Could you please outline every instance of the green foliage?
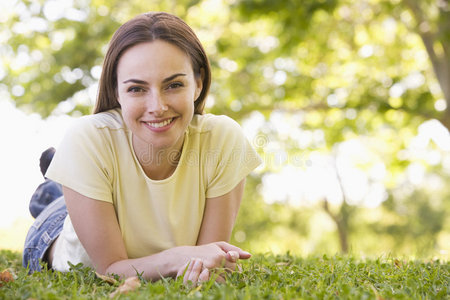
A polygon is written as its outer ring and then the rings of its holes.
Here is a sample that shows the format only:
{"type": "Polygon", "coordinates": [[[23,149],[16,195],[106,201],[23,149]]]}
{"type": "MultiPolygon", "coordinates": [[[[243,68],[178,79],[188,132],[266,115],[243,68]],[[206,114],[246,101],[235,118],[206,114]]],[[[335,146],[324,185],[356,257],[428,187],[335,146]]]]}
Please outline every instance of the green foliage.
{"type": "Polygon", "coordinates": [[[295,47],[304,40],[312,22],[314,22],[314,17],[317,12],[332,12],[338,3],[338,0],[326,0],[318,1],[310,0],[306,1],[284,0],[279,1],[261,0],[258,1],[250,0],[237,1],[236,7],[239,11],[243,19],[257,20],[265,18],[277,21],[273,29],[273,34],[281,39],[281,48],[283,52],[288,52],[290,48],[295,47]]]}
{"type": "MultiPolygon", "coordinates": [[[[53,113],[89,114],[95,98],[96,71],[101,65],[108,40],[120,24],[137,14],[147,11],[166,11],[174,13],[186,20],[194,29],[203,43],[211,60],[213,77],[208,112],[228,115],[242,123],[256,111],[263,116],[265,123],[259,130],[265,139],[265,146],[276,143],[278,152],[307,159],[312,152],[330,153],[343,142],[356,138],[368,139],[382,160],[388,174],[384,183],[389,193],[389,199],[381,208],[373,209],[370,213],[354,204],[330,208],[336,220],[341,220],[349,236],[349,247],[355,251],[366,250],[379,239],[394,240],[385,249],[402,252],[406,249],[413,249],[411,254],[435,254],[439,234],[450,230],[445,218],[450,213],[445,188],[423,195],[416,193],[400,196],[395,191],[404,185],[404,174],[414,159],[400,156],[410,145],[419,125],[426,120],[435,118],[450,126],[450,101],[443,91],[449,85],[440,80],[450,73],[448,54],[450,35],[448,1],[378,0],[303,0],[226,0],[213,2],[204,0],[139,1],[98,0],[74,1],[74,8],[85,16],[78,20],[66,16],[55,20],[48,20],[43,11],[46,1],[19,1],[15,4],[20,8],[6,18],[0,30],[2,56],[0,63],[6,73],[0,84],[0,92],[7,91],[18,107],[47,116],[53,113]],[[295,120],[293,127],[306,136],[323,136],[301,147],[304,138],[278,131],[272,119],[276,113],[295,120]],[[17,30],[31,18],[38,18],[47,25],[44,30],[17,30]],[[439,111],[434,107],[437,100],[446,98],[447,110],[439,111]],[[32,58],[24,65],[15,60],[25,54],[32,58]],[[365,220],[377,215],[377,220],[365,220]]],[[[272,166],[268,164],[262,172],[248,182],[233,241],[251,250],[276,242],[281,252],[287,249],[303,249],[308,240],[314,242],[307,252],[321,251],[334,253],[339,241],[324,230],[317,233],[317,220],[323,223],[325,214],[321,206],[292,207],[287,203],[267,204],[260,193],[263,174],[280,171],[283,166],[272,166]]],[[[450,180],[447,173],[441,171],[445,164],[443,159],[436,167],[442,181],[450,180]]],[[[266,147],[259,147],[260,155],[270,155],[266,147]]]]}
{"type": "MultiPolygon", "coordinates": [[[[392,244],[392,250],[408,249],[410,253],[413,252],[422,255],[430,252],[435,249],[438,234],[442,231],[445,224],[445,218],[448,214],[445,207],[436,202],[441,201],[421,190],[413,192],[411,196],[405,199],[395,201],[392,197],[383,203],[384,213],[384,217],[371,225],[374,233],[387,236],[394,237],[395,241],[392,244]]],[[[448,201],[449,197],[444,195],[442,201],[448,201]]]]}
{"type": "MultiPolygon", "coordinates": [[[[394,258],[360,259],[354,257],[330,256],[301,258],[288,254],[276,256],[269,254],[255,256],[249,261],[242,262],[243,272],[228,274],[226,284],[216,284],[212,280],[192,289],[184,286],[181,280],[166,279],[155,282],[144,282],[140,288],[119,298],[136,299],[285,299],[432,299],[447,299],[450,295],[450,263],[436,260],[428,261],[399,260],[394,258]]],[[[78,299],[101,299],[108,298],[110,293],[114,291],[120,283],[111,285],[96,277],[93,270],[79,265],[73,266],[71,271],[64,273],[53,271],[45,271],[28,275],[26,270],[20,266],[20,254],[0,250],[0,269],[8,268],[16,276],[15,281],[7,283],[0,290],[0,299],[59,299],[63,298],[78,299]]]]}
{"type": "MultiPolygon", "coordinates": [[[[58,113],[85,114],[91,113],[93,104],[95,100],[95,92],[88,93],[89,89],[94,87],[99,78],[93,71],[93,67],[101,67],[106,47],[113,33],[122,24],[124,19],[128,19],[136,14],[145,12],[149,9],[158,10],[170,10],[170,0],[164,5],[154,3],[146,4],[146,8],[138,1],[124,3],[119,1],[94,1],[90,3],[85,1],[75,3],[72,14],[78,14],[83,17],[75,18],[67,16],[54,20],[47,20],[43,8],[46,2],[41,0],[39,5],[36,1],[20,1],[17,6],[22,5],[21,9],[7,19],[2,30],[7,40],[7,44],[3,45],[3,51],[6,55],[2,62],[8,73],[3,82],[7,87],[17,105],[30,112],[36,112],[45,117],[49,116],[57,107],[59,103],[69,100],[70,104],[58,113]],[[36,31],[31,28],[23,32],[18,33],[14,31],[18,24],[30,22],[32,18],[46,25],[36,31]],[[24,64],[14,62],[14,58],[20,55],[28,56],[24,64]],[[25,92],[14,94],[12,87],[19,87],[25,92]]],[[[186,1],[185,10],[199,1],[186,1]]]]}

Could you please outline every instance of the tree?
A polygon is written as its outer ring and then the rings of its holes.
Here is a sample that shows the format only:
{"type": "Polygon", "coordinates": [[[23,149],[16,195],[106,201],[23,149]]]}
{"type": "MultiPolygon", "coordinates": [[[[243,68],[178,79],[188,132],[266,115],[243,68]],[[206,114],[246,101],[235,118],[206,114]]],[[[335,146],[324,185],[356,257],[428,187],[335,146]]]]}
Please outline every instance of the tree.
{"type": "Polygon", "coordinates": [[[403,5],[408,8],[414,17],[415,22],[412,26],[411,30],[415,31],[421,38],[431,61],[434,72],[444,95],[446,102],[446,109],[440,120],[450,131],[450,6],[448,0],[436,1],[422,1],[402,0],[403,5]]]}
{"type": "MultiPolygon", "coordinates": [[[[57,1],[39,1],[24,0],[15,2],[14,12],[5,21],[1,28],[4,77],[0,89],[7,90],[18,106],[26,110],[38,112],[45,117],[52,113],[88,114],[96,97],[96,85],[106,45],[112,34],[122,22],[145,10],[163,10],[175,13],[192,25],[205,45],[211,60],[214,78],[207,110],[213,113],[228,114],[242,123],[256,115],[263,118],[260,135],[264,137],[264,145],[275,145],[278,152],[308,160],[308,156],[315,152],[331,154],[335,148],[349,140],[361,137],[380,145],[383,161],[390,174],[384,185],[391,192],[399,183],[397,178],[411,162],[397,155],[406,149],[421,122],[435,117],[449,128],[449,16],[448,1],[376,0],[303,0],[243,0],[212,2],[195,0],[171,1],[129,1],[125,2],[96,0],[75,3],[73,7],[58,9],[57,1]],[[292,118],[297,135],[288,132],[276,124],[287,118],[292,118]],[[52,16],[51,9],[60,13],[52,16]],[[302,136],[314,136],[306,140],[302,136]]],[[[321,206],[336,222],[338,231],[353,230],[352,220],[358,213],[358,206],[344,201],[341,207],[321,206]]],[[[267,164],[260,176],[279,171],[282,167],[267,164]]],[[[261,229],[265,223],[256,218],[243,218],[244,222],[254,220],[253,227],[261,229]]],[[[252,202],[261,201],[261,197],[255,193],[246,193],[252,202]]],[[[343,236],[341,248],[345,251],[348,247],[343,236]]],[[[287,219],[293,220],[295,216],[283,211],[287,219]]],[[[259,146],[261,155],[270,150],[259,146]]],[[[302,224],[298,234],[307,234],[302,224]]],[[[268,208],[262,204],[260,211],[265,212],[268,208]]],[[[281,222],[266,224],[289,224],[281,222]]]]}
{"type": "Polygon", "coordinates": [[[53,113],[87,114],[91,112],[96,96],[96,85],[100,75],[100,71],[107,44],[115,30],[126,20],[137,14],[149,10],[161,10],[177,12],[182,17],[189,7],[197,3],[197,0],[173,1],[149,1],[144,5],[139,1],[83,1],[79,1],[70,6],[53,1],[39,1],[23,0],[12,4],[12,11],[1,29],[5,44],[2,47],[4,55],[2,62],[6,75],[3,80],[3,89],[7,89],[18,107],[30,112],[36,112],[46,117],[53,113]]]}
{"type": "MultiPolygon", "coordinates": [[[[385,91],[409,75],[415,68],[425,76],[427,80],[433,80],[429,74],[428,65],[415,65],[401,58],[404,52],[418,47],[416,36],[421,38],[427,52],[437,80],[447,104],[440,104],[442,113],[435,111],[433,103],[440,95],[439,91],[431,92],[426,89],[401,94],[401,103],[386,103],[386,93],[365,94],[370,101],[359,100],[355,103],[347,103],[341,107],[351,107],[362,109],[373,104],[378,99],[377,112],[383,113],[389,109],[401,110],[409,114],[419,116],[423,119],[435,118],[439,120],[448,128],[448,118],[450,109],[449,92],[450,56],[449,52],[450,38],[450,7],[447,0],[403,1],[384,0],[372,1],[293,1],[289,0],[275,1],[261,1],[243,0],[236,3],[243,19],[266,20],[272,24],[265,27],[270,29],[265,32],[277,38],[279,46],[268,54],[272,61],[283,56],[289,56],[297,65],[296,72],[287,75],[294,76],[310,85],[317,79],[322,81],[336,70],[341,70],[340,65],[347,69],[349,60],[361,63],[377,71],[374,75],[387,75],[386,78],[373,78],[366,81],[358,81],[359,85],[385,91]],[[401,65],[403,60],[409,64],[404,72],[397,70],[386,70],[385,74],[379,74],[380,65],[393,68],[401,65]],[[301,59],[308,59],[312,68],[304,68],[301,59]],[[390,82],[376,83],[384,79],[390,82]],[[431,105],[420,105],[425,101],[431,105]]],[[[289,77],[283,86],[285,90],[284,105],[290,106],[289,96],[295,96],[299,108],[308,110],[309,106],[301,96],[314,96],[314,92],[302,85],[302,91],[289,89],[289,77]]],[[[345,81],[337,81],[335,77],[335,84],[328,84],[329,87],[347,85],[345,81]]],[[[324,107],[312,102],[312,109],[323,108],[329,111],[330,107],[324,107]]],[[[333,89],[322,94],[321,100],[332,94],[333,89]]],[[[357,73],[349,75],[363,75],[357,73]]]]}
{"type": "MultiPolygon", "coordinates": [[[[268,101],[270,107],[290,113],[300,112],[303,120],[302,128],[321,128],[325,133],[325,140],[329,149],[352,136],[370,136],[381,130],[385,133],[391,149],[384,158],[391,171],[402,172],[409,163],[403,159],[398,159],[395,154],[406,147],[414,131],[425,119],[436,118],[449,129],[448,118],[450,107],[447,94],[450,57],[448,53],[449,33],[448,1],[356,1],[249,1],[242,0],[237,5],[243,19],[250,17],[255,22],[268,21],[272,26],[259,24],[259,28],[269,28],[264,34],[277,38],[279,46],[264,54],[269,59],[255,68],[251,56],[244,59],[247,67],[243,72],[250,78],[255,78],[260,86],[245,82],[255,90],[263,90],[259,97],[250,95],[242,99],[242,112],[258,109],[264,111],[265,105],[250,105],[256,98],[265,100],[268,92],[274,100],[282,97],[282,101],[268,101]],[[420,35],[430,60],[423,59],[418,41],[420,35]],[[433,69],[441,90],[435,89],[433,69]],[[270,73],[262,79],[258,73],[270,73]],[[417,18],[415,24],[409,16],[417,18]],[[446,100],[439,100],[443,93],[446,100]]],[[[345,201],[335,213],[331,211],[325,199],[323,207],[334,221],[340,237],[342,251],[348,251],[346,230],[354,212],[345,201]]],[[[233,80],[242,80],[237,73],[233,80]]],[[[235,95],[230,95],[230,99],[240,99],[235,95]]],[[[387,186],[397,184],[391,180],[387,186]]]]}

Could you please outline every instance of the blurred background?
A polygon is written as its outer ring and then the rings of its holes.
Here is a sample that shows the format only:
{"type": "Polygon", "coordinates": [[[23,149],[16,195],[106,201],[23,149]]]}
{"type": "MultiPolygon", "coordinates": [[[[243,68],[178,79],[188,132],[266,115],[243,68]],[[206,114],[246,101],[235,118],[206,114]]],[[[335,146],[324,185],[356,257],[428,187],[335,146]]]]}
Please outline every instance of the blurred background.
{"type": "Polygon", "coordinates": [[[205,47],[212,64],[213,81],[206,112],[228,115],[237,120],[265,163],[247,179],[245,195],[231,242],[253,252],[291,253],[300,255],[346,253],[367,256],[390,255],[449,259],[450,253],[450,8],[448,0],[202,0],[129,1],[109,0],[0,0],[0,248],[21,250],[27,229],[32,222],[28,209],[28,202],[34,190],[43,180],[39,170],[39,155],[49,146],[57,146],[66,129],[75,118],[91,112],[96,96],[103,57],[110,37],[121,24],[137,14],[149,11],[165,11],[176,14],[193,27],[205,47]]]}

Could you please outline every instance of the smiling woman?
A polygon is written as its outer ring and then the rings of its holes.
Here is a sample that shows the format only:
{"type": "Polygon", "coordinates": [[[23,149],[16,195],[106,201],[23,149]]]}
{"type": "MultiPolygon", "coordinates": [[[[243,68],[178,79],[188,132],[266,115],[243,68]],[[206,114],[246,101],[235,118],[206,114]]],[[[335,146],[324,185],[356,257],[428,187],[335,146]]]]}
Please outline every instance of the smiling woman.
{"type": "Polygon", "coordinates": [[[141,43],[130,48],[123,54],[117,68],[118,88],[118,101],[121,105],[124,122],[133,132],[133,142],[134,150],[147,176],[157,178],[167,177],[175,170],[176,164],[166,158],[172,153],[181,150],[184,138],[184,133],[194,114],[194,103],[199,96],[202,89],[202,76],[194,74],[192,65],[188,55],[176,46],[161,40],[151,42],[141,43]],[[150,143],[152,147],[153,155],[157,153],[162,160],[158,167],[145,161],[150,143]]]}
{"type": "Polygon", "coordinates": [[[125,277],[135,276],[137,271],[148,279],[181,275],[186,270],[183,280],[195,282],[208,279],[211,270],[222,267],[234,270],[238,259],[248,259],[250,254],[228,243],[241,200],[246,176],[260,164],[260,159],[246,139],[237,123],[225,116],[203,115],[203,108],[210,84],[210,66],[203,48],[192,30],[181,19],[166,13],[148,13],[139,16],[122,25],[113,36],[104,62],[96,107],[93,115],[80,118],[68,132],[58,148],[46,175],[55,184],[62,185],[63,195],[52,202],[39,214],[28,234],[25,246],[23,263],[33,271],[40,270],[39,261],[45,261],[56,270],[67,271],[70,264],[84,263],[102,273],[113,273],[125,277]]]}

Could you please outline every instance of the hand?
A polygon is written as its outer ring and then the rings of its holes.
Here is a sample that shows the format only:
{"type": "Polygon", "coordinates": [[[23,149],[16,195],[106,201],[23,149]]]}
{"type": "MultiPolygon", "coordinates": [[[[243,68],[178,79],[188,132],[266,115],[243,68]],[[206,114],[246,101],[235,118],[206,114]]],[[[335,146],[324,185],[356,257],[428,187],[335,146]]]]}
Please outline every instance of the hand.
{"type": "Polygon", "coordinates": [[[197,257],[202,259],[204,267],[210,269],[220,268],[224,268],[230,271],[235,270],[238,259],[247,259],[251,257],[251,254],[235,246],[225,242],[216,242],[208,244],[194,247],[195,249],[194,257],[197,257]]]}
{"type": "Polygon", "coordinates": [[[210,273],[208,269],[203,267],[203,263],[202,260],[194,258],[178,270],[177,277],[183,276],[183,283],[186,285],[192,285],[194,286],[201,282],[208,281],[210,277],[210,273]]]}
{"type": "Polygon", "coordinates": [[[216,275],[215,281],[219,283],[225,283],[225,278],[223,275],[225,271],[215,272],[213,269],[212,273],[209,269],[203,267],[203,262],[199,259],[193,259],[180,268],[177,274],[176,278],[183,276],[183,283],[187,286],[195,286],[203,282],[210,280],[211,273],[216,275]]]}
{"type": "Polygon", "coordinates": [[[179,277],[186,269],[185,278],[185,282],[191,281],[196,283],[199,279],[204,280],[208,280],[210,275],[210,271],[217,268],[224,268],[229,271],[233,271],[236,267],[236,263],[238,259],[247,259],[251,257],[251,254],[237,247],[225,242],[216,242],[199,246],[183,246],[170,249],[166,251],[166,255],[168,255],[171,262],[174,263],[175,272],[171,273],[179,277]]]}

